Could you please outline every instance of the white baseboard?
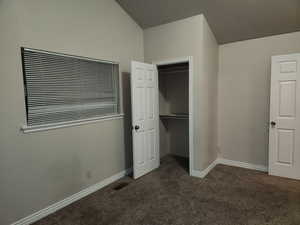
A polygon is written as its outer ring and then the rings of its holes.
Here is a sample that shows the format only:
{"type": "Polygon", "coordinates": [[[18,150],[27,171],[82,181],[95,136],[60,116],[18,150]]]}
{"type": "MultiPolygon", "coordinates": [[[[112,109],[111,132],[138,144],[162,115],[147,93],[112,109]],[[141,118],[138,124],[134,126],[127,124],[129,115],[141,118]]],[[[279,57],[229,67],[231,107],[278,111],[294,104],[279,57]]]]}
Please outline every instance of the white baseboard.
{"type": "Polygon", "coordinates": [[[69,205],[74,202],[83,198],[90,194],[95,192],[104,187],[118,180],[126,175],[130,174],[132,171],[132,169],[127,169],[106,179],[83,190],[69,197],[51,205],[39,211],[20,220],[10,225],[28,225],[33,223],[57,211],[69,205]]]}
{"type": "Polygon", "coordinates": [[[248,169],[261,171],[263,172],[267,172],[268,170],[269,169],[265,166],[261,165],[257,165],[243,162],[230,160],[222,158],[218,158],[217,160],[219,165],[220,164],[231,166],[239,167],[248,169]]]}
{"type": "Polygon", "coordinates": [[[202,171],[196,170],[192,170],[192,172],[191,176],[202,178],[206,177],[206,176],[215,166],[219,164],[231,166],[244,168],[254,170],[265,172],[268,172],[268,168],[265,166],[252,164],[243,162],[230,160],[222,158],[217,158],[216,160],[209,165],[206,169],[202,171]]]}
{"type": "Polygon", "coordinates": [[[217,159],[211,163],[206,169],[202,171],[196,170],[192,170],[192,172],[191,176],[192,176],[200,178],[204,178],[218,163],[218,159],[217,159]]]}
{"type": "MultiPolygon", "coordinates": [[[[65,199],[53,204],[48,207],[41,210],[18,221],[10,225],[28,225],[33,223],[59,210],[71,204],[76,201],[81,199],[92,193],[93,193],[106,186],[118,180],[128,174],[132,172],[132,169],[127,169],[106,179],[83,190],[65,199]]],[[[217,164],[221,164],[225,165],[238,167],[266,172],[269,170],[266,166],[258,165],[242,162],[230,160],[222,158],[218,158],[213,162],[203,171],[193,170],[191,176],[200,178],[204,178],[217,164]]]]}

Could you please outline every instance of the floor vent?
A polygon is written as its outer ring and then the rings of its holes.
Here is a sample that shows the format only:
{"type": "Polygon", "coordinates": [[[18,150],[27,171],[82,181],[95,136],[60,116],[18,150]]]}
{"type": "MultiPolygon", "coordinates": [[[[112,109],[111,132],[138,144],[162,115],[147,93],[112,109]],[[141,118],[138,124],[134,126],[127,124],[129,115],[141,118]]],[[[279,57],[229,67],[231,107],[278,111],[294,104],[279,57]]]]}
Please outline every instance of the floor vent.
{"type": "Polygon", "coordinates": [[[117,190],[119,190],[127,186],[129,183],[123,182],[118,184],[112,189],[119,191],[117,190]]]}

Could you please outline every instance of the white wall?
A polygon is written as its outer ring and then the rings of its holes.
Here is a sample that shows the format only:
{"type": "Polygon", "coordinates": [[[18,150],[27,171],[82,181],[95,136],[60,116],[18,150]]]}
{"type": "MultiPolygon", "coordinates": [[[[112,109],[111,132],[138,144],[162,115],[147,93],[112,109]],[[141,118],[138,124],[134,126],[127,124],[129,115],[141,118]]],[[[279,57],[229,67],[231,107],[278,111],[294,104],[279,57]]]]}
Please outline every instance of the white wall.
{"type": "Polygon", "coordinates": [[[221,156],[227,159],[234,160],[261,165],[267,165],[268,145],[269,100],[270,95],[271,57],[273,55],[296,53],[300,53],[300,32],[287,34],[233,43],[220,46],[219,64],[218,109],[218,146],[221,152],[221,156]]]}
{"type": "MultiPolygon", "coordinates": [[[[19,129],[25,122],[24,92],[21,63],[20,47],[22,46],[76,55],[108,60],[119,61],[121,72],[130,72],[130,60],[143,61],[143,31],[120,7],[114,0],[91,0],[87,1],[79,0],[0,0],[0,7],[0,100],[1,104],[0,113],[1,132],[0,137],[0,224],[8,224],[33,213],[49,205],[65,198],[89,186],[115,174],[131,166],[130,135],[124,140],[124,124],[128,126],[127,120],[115,120],[75,127],[29,134],[23,134],[19,129]]],[[[124,95],[129,91],[128,80],[128,73],[123,73],[124,95]]],[[[124,99],[130,99],[126,95],[124,99]]],[[[130,134],[130,129],[126,127],[130,134]]]]}
{"type": "Polygon", "coordinates": [[[216,156],[212,141],[213,123],[210,124],[215,116],[211,113],[216,105],[216,99],[213,93],[217,84],[217,70],[216,72],[218,57],[217,58],[218,46],[203,16],[196,16],[155,27],[144,30],[144,40],[145,58],[146,62],[151,63],[154,61],[165,60],[189,56],[193,56],[194,64],[194,127],[195,138],[194,143],[195,147],[194,156],[194,170],[204,170],[216,156]],[[204,59],[204,55],[209,55],[209,59],[204,59]]]}

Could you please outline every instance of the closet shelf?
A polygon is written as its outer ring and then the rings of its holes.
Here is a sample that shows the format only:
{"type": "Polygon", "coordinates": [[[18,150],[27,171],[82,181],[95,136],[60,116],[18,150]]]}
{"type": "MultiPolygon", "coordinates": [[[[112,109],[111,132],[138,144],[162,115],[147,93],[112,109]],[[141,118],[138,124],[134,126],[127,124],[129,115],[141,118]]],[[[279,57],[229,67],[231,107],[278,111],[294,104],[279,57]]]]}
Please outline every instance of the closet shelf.
{"type": "Polygon", "coordinates": [[[159,74],[172,74],[183,73],[187,73],[188,76],[189,69],[185,69],[183,70],[177,70],[163,71],[159,71],[159,74]]]}
{"type": "Polygon", "coordinates": [[[189,115],[187,114],[182,113],[180,114],[160,114],[160,118],[163,119],[189,119],[189,115]]]}

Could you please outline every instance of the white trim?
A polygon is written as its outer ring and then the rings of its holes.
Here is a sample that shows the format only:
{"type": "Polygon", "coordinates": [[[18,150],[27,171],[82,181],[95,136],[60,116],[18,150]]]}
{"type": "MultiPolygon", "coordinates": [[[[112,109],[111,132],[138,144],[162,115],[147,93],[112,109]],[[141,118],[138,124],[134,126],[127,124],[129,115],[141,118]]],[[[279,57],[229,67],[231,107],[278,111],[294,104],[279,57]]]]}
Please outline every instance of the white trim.
{"type": "Polygon", "coordinates": [[[157,156],[158,158],[156,167],[158,168],[160,167],[160,127],[159,122],[160,124],[159,113],[159,82],[158,71],[157,66],[154,66],[155,71],[156,83],[155,81],[156,89],[156,111],[157,117],[156,124],[157,136],[156,134],[157,142],[157,146],[158,152],[157,156]]]}
{"type": "Polygon", "coordinates": [[[193,168],[194,170],[194,92],[194,81],[193,62],[193,58],[191,55],[189,58],[188,56],[189,64],[189,160],[190,176],[192,173],[193,168]]]}
{"type": "Polygon", "coordinates": [[[33,223],[57,211],[73,203],[74,202],[83,198],[114,182],[127,175],[132,172],[132,169],[127,169],[108,178],[104,179],[104,180],[85,189],[69,197],[51,205],[37,212],[11,224],[12,225],[28,225],[33,223]]]}
{"type": "MultiPolygon", "coordinates": [[[[130,174],[132,172],[132,168],[130,168],[112,176],[77,193],[65,199],[53,204],[48,207],[41,210],[14,223],[10,225],[28,225],[33,223],[61,209],[71,204],[76,201],[81,199],[92,193],[93,193],[106,186],[118,180],[126,175],[130,174]]],[[[266,172],[268,171],[267,166],[258,165],[242,162],[230,160],[222,158],[218,158],[208,166],[205,170],[201,171],[196,170],[192,170],[190,175],[195,177],[204,178],[216,165],[221,164],[225,165],[238,167],[266,172]]]]}
{"type": "Polygon", "coordinates": [[[204,178],[216,165],[220,164],[230,166],[243,168],[248,169],[255,170],[263,172],[268,172],[268,168],[265,166],[261,165],[257,165],[243,162],[230,160],[222,158],[217,158],[216,160],[209,165],[206,169],[202,171],[196,170],[192,170],[191,175],[192,176],[200,178],[204,178]]]}
{"type": "Polygon", "coordinates": [[[192,58],[192,56],[186,56],[188,57],[183,57],[170,59],[158,61],[153,61],[152,64],[159,66],[166,65],[170,65],[179,63],[190,62],[190,61],[192,58]]]}
{"type": "Polygon", "coordinates": [[[101,122],[118,119],[123,119],[124,115],[125,114],[116,114],[118,115],[114,115],[99,117],[82,120],[78,120],[74,121],[66,122],[51,124],[36,126],[29,126],[25,125],[21,127],[21,130],[25,133],[32,133],[37,132],[50,130],[63,128],[76,126],[88,124],[93,123],[101,122]]]}
{"type": "Polygon", "coordinates": [[[286,57],[296,57],[300,56],[300,54],[298,53],[292,53],[294,54],[289,54],[279,55],[271,56],[272,61],[275,60],[286,60],[286,57]]]}
{"type": "Polygon", "coordinates": [[[117,70],[119,71],[118,76],[118,90],[119,94],[118,92],[119,100],[118,98],[119,108],[119,114],[123,115],[125,114],[124,112],[124,108],[123,97],[124,99],[123,92],[123,78],[122,74],[120,70],[120,68],[117,70]]]}
{"type": "Polygon", "coordinates": [[[196,170],[192,170],[191,175],[192,176],[200,178],[202,178],[206,177],[206,176],[218,163],[218,159],[217,159],[211,163],[206,169],[202,171],[196,170]]]}
{"type": "Polygon", "coordinates": [[[21,47],[21,49],[25,49],[24,50],[33,52],[49,54],[53,55],[62,56],[78,59],[89,61],[91,61],[103,63],[117,65],[121,64],[118,62],[106,60],[104,60],[92,58],[80,56],[77,56],[69,54],[55,52],[44,50],[29,48],[25,47],[21,47]]]}
{"type": "Polygon", "coordinates": [[[184,57],[171,59],[159,61],[154,61],[153,64],[157,66],[162,65],[169,65],[179,63],[188,62],[189,64],[189,160],[190,176],[193,176],[194,172],[194,121],[194,93],[193,95],[194,87],[194,76],[193,61],[193,57],[191,56],[187,56],[189,57],[184,57]]]}
{"type": "Polygon", "coordinates": [[[269,169],[265,166],[261,165],[257,165],[243,162],[230,160],[222,158],[218,158],[217,161],[218,164],[221,164],[231,166],[244,168],[248,169],[261,171],[263,172],[267,172],[268,170],[269,169]]]}

